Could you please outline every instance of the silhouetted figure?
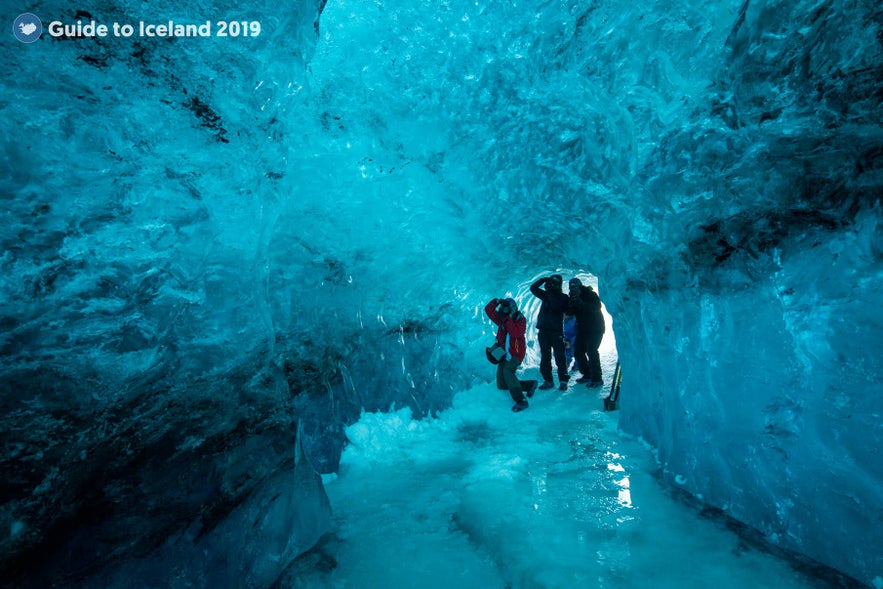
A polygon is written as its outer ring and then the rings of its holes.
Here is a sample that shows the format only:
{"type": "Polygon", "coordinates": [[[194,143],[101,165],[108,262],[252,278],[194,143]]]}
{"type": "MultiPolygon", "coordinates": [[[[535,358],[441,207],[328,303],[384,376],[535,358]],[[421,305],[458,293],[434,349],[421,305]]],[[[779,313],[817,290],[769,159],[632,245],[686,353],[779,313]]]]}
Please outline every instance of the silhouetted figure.
{"type": "Polygon", "coordinates": [[[533,283],[530,288],[532,294],[542,301],[537,320],[538,340],[540,351],[540,372],[544,382],[539,388],[544,390],[550,389],[554,386],[552,374],[551,361],[553,353],[555,359],[559,380],[559,386],[560,390],[566,390],[569,377],[565,357],[565,347],[563,335],[563,316],[568,307],[568,296],[562,292],[562,275],[554,274],[548,277],[541,278],[533,283]]]}
{"type": "Polygon", "coordinates": [[[593,388],[603,386],[603,381],[598,348],[603,338],[605,330],[605,323],[602,311],[600,298],[591,286],[584,286],[579,279],[574,278],[569,281],[569,294],[570,302],[568,311],[576,317],[576,335],[574,343],[574,354],[580,371],[582,375],[576,382],[584,383],[593,388]]]}
{"type": "Polygon", "coordinates": [[[496,379],[499,390],[508,390],[515,404],[511,409],[516,412],[521,411],[529,407],[525,394],[530,398],[536,389],[538,382],[534,380],[521,381],[515,375],[522,362],[526,352],[525,334],[526,330],[526,320],[523,314],[519,312],[515,301],[510,298],[494,298],[485,306],[485,313],[498,327],[496,338],[496,343],[504,349],[507,354],[498,361],[496,379]]]}

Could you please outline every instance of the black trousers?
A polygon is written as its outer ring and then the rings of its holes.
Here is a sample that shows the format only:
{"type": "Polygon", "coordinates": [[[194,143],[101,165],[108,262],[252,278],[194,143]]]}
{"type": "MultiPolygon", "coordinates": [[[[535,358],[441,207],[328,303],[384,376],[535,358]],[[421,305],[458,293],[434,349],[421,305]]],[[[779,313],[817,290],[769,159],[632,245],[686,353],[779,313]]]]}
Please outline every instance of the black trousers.
{"type": "Polygon", "coordinates": [[[555,359],[559,381],[563,383],[569,381],[569,374],[567,368],[564,339],[563,332],[557,332],[549,330],[538,330],[538,341],[540,349],[540,373],[545,382],[553,382],[552,369],[551,363],[553,354],[555,359]]]}
{"type": "Polygon", "coordinates": [[[603,338],[604,332],[593,332],[586,334],[580,333],[578,330],[574,343],[574,355],[576,359],[578,367],[583,376],[587,376],[593,381],[602,381],[602,372],[600,362],[600,357],[598,349],[603,338]]]}
{"type": "Polygon", "coordinates": [[[513,359],[508,360],[504,359],[497,366],[496,380],[498,389],[503,390],[508,390],[513,400],[517,403],[521,402],[525,400],[524,392],[527,390],[531,383],[535,383],[535,381],[526,380],[522,381],[517,378],[516,373],[522,361],[513,359]]]}

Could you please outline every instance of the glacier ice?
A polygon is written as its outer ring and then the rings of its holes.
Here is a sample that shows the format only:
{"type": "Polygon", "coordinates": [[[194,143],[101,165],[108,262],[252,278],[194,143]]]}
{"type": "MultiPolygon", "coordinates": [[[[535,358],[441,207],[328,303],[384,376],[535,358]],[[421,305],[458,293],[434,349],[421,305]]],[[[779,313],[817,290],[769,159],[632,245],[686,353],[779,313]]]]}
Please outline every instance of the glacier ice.
{"type": "MultiPolygon", "coordinates": [[[[237,506],[283,486],[299,427],[304,450],[320,473],[337,470],[348,426],[365,412],[409,408],[415,417],[431,416],[450,405],[453,394],[485,380],[483,302],[503,291],[522,293],[533,277],[553,269],[593,276],[616,324],[617,350],[625,368],[620,427],[654,446],[666,479],[791,549],[868,583],[883,576],[883,476],[880,379],[881,244],[883,13],[870,2],[785,0],[674,2],[579,0],[537,4],[327,1],[151,3],[119,0],[75,8],[56,2],[41,3],[41,19],[115,21],[238,18],[260,19],[263,35],[250,39],[52,39],[0,45],[3,64],[0,255],[0,402],[3,408],[1,521],[12,533],[2,539],[0,573],[28,578],[39,570],[82,581],[210,523],[221,530],[237,506]]],[[[316,487],[307,499],[321,515],[324,495],[316,487]]],[[[317,527],[280,508],[292,526],[317,527]]]]}

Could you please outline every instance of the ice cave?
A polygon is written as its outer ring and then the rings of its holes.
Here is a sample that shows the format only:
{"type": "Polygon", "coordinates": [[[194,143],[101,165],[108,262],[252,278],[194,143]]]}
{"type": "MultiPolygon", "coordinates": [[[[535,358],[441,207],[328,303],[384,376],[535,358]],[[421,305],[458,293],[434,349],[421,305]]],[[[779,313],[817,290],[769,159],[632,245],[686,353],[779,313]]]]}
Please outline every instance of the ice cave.
{"type": "Polygon", "coordinates": [[[883,4],[870,0],[511,0],[97,1],[4,2],[0,255],[1,585],[15,589],[230,588],[812,588],[883,587],[883,235],[883,4]],[[601,298],[607,328],[599,350],[605,384],[592,389],[574,379],[531,396],[529,409],[515,413],[485,354],[497,330],[484,311],[489,300],[512,298],[526,319],[526,351],[517,376],[539,379],[538,311],[531,283],[550,274],[582,278],[601,298]],[[617,373],[621,378],[616,406],[605,406],[617,373]]]}

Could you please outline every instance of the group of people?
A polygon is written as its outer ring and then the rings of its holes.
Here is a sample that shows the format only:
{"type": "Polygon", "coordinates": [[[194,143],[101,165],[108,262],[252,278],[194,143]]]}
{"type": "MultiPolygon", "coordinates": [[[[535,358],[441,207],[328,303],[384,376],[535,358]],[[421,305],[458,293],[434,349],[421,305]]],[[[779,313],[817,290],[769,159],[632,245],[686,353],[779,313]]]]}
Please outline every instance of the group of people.
{"type": "Polygon", "coordinates": [[[540,352],[540,373],[543,380],[542,385],[535,380],[519,380],[515,374],[526,353],[526,318],[517,308],[516,302],[510,298],[495,298],[486,305],[485,313],[498,327],[495,343],[506,352],[497,365],[497,386],[502,390],[508,389],[514,402],[513,411],[522,411],[528,407],[527,397],[532,397],[537,388],[547,390],[554,387],[552,361],[554,356],[560,391],[568,388],[571,355],[582,375],[576,382],[595,388],[603,385],[599,351],[605,330],[605,323],[598,294],[589,286],[585,285],[576,277],[568,282],[568,295],[562,291],[563,279],[558,273],[536,280],[530,287],[531,293],[542,301],[537,319],[538,340],[540,352]],[[572,333],[572,340],[566,337],[572,333]]]}

